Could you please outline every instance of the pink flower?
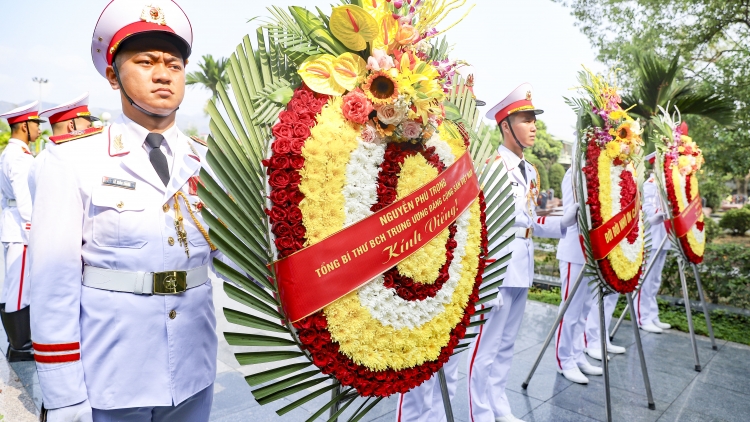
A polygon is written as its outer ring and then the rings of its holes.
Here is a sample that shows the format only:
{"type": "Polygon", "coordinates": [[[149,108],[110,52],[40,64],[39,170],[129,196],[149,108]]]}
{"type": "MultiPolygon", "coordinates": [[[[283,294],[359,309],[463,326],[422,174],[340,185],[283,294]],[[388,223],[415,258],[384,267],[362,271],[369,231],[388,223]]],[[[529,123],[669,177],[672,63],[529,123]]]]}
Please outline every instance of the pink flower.
{"type": "Polygon", "coordinates": [[[404,123],[402,131],[403,136],[408,139],[415,139],[419,138],[422,132],[422,126],[418,123],[410,120],[404,123]]]}
{"type": "Polygon", "coordinates": [[[377,131],[373,125],[367,124],[363,129],[360,135],[363,141],[367,143],[380,143],[380,138],[378,135],[377,131]]]}
{"type": "Polygon", "coordinates": [[[364,124],[369,120],[369,115],[373,110],[372,105],[360,89],[355,90],[350,92],[343,97],[342,111],[345,118],[353,122],[360,124],[364,124]]]}
{"type": "Polygon", "coordinates": [[[393,58],[389,55],[382,49],[373,49],[372,54],[368,59],[367,64],[367,69],[374,71],[388,70],[394,67],[394,63],[393,58]]]}

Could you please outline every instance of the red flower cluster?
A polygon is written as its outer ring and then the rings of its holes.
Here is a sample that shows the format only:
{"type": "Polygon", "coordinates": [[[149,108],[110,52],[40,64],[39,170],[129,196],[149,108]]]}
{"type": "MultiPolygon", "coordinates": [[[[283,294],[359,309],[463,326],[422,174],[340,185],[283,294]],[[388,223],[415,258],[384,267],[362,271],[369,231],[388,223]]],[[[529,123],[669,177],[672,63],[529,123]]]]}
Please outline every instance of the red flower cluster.
{"type": "MultiPolygon", "coordinates": [[[[679,209],[674,182],[671,169],[673,161],[672,157],[667,154],[664,164],[664,171],[667,194],[673,212],[676,216],[676,211],[679,209]]],[[[698,254],[693,251],[687,239],[687,236],[682,236],[679,240],[682,250],[689,261],[694,264],[700,264],[703,260],[703,256],[698,254]]],[[[695,198],[691,196],[691,177],[686,177],[685,193],[688,203],[689,203],[695,198]]],[[[696,226],[700,232],[704,230],[704,222],[697,222],[696,226]]]]}
{"type": "MultiPolygon", "coordinates": [[[[397,371],[393,370],[375,371],[357,364],[344,354],[339,352],[339,345],[332,341],[324,313],[320,311],[294,324],[299,340],[310,354],[314,363],[325,374],[333,375],[342,385],[354,387],[363,396],[386,397],[396,393],[404,393],[426,381],[447,362],[460,340],[464,338],[471,317],[475,312],[475,304],[479,297],[479,288],[486,263],[486,253],[488,245],[484,197],[480,192],[480,205],[482,226],[481,241],[481,250],[477,275],[473,291],[470,296],[462,320],[451,330],[449,343],[442,348],[439,358],[416,367],[397,371]]],[[[420,146],[393,143],[388,145],[379,176],[378,203],[371,208],[374,212],[396,201],[395,190],[401,166],[406,156],[420,153],[434,166],[442,172],[445,166],[441,163],[433,148],[422,151],[420,146]]],[[[409,280],[413,289],[409,292],[406,280],[397,273],[397,269],[393,268],[386,273],[386,283],[392,283],[401,291],[400,295],[415,297],[430,294],[427,288],[409,280]]],[[[447,271],[456,243],[453,238],[456,231],[455,224],[450,226],[450,236],[447,243],[446,254],[448,261],[441,270],[440,278],[447,277],[447,271]]]]}
{"type": "MultiPolygon", "coordinates": [[[[599,197],[598,161],[601,150],[596,141],[596,137],[592,136],[587,146],[586,159],[586,165],[582,168],[586,181],[588,197],[587,201],[591,215],[592,227],[598,227],[604,223],[601,213],[601,204],[599,197]]],[[[604,280],[611,288],[620,293],[628,293],[634,290],[641,276],[642,266],[638,271],[636,275],[629,280],[621,280],[617,275],[611,265],[608,257],[597,262],[604,280]]],[[[632,174],[627,171],[622,171],[620,183],[621,191],[620,203],[622,207],[626,207],[635,196],[637,188],[632,174]]],[[[632,243],[638,238],[638,224],[627,236],[628,242],[632,243]]]]}
{"type": "Polygon", "coordinates": [[[393,268],[384,273],[384,286],[388,288],[392,288],[396,290],[396,294],[403,299],[409,301],[423,300],[429,297],[434,297],[448,280],[449,276],[448,270],[454,257],[453,253],[458,243],[454,239],[458,227],[454,224],[449,225],[449,238],[446,244],[446,263],[441,267],[438,278],[431,284],[415,283],[412,278],[401,275],[396,267],[393,268]]]}
{"type": "Polygon", "coordinates": [[[271,128],[275,139],[271,146],[273,153],[269,160],[263,160],[263,164],[267,167],[268,180],[271,190],[269,197],[273,206],[266,210],[272,226],[272,232],[275,236],[275,244],[280,258],[285,257],[302,248],[305,241],[306,231],[302,223],[302,214],[298,206],[304,196],[299,189],[301,179],[299,171],[304,165],[304,159],[300,154],[305,141],[310,135],[310,129],[316,125],[315,116],[328,101],[328,96],[315,93],[303,84],[294,94],[286,109],[279,114],[279,122],[271,128]]]}

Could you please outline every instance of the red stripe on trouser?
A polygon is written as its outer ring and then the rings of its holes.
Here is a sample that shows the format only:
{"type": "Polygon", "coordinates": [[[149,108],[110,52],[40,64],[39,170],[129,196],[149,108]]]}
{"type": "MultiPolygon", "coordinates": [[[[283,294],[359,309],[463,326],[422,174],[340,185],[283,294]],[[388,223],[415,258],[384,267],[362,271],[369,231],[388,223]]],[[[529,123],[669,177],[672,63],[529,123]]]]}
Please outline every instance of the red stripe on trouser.
{"type": "MultiPolygon", "coordinates": [[[[556,342],[556,358],[560,369],[563,369],[561,365],[561,361],[559,357],[559,345],[562,328],[564,318],[561,318],[556,342]]],[[[566,285],[564,302],[568,299],[570,277],[571,263],[569,262],[568,264],[566,285]]]]}
{"type": "Polygon", "coordinates": [[[22,258],[22,263],[20,281],[18,297],[17,311],[21,309],[21,302],[23,290],[24,277],[25,271],[25,265],[26,257],[27,245],[24,245],[24,248],[22,258]]]}
{"type": "Polygon", "coordinates": [[[80,344],[77,342],[68,343],[52,344],[40,344],[34,342],[33,345],[34,350],[40,352],[57,352],[72,351],[80,349],[80,344]]]}
{"type": "Polygon", "coordinates": [[[585,348],[589,347],[587,345],[587,338],[586,333],[584,328],[584,346],[585,348]]]}
{"type": "MultiPolygon", "coordinates": [[[[469,371],[468,381],[469,397],[469,401],[471,421],[474,422],[471,388],[471,379],[473,371],[473,366],[480,344],[481,337],[483,329],[483,325],[479,325],[479,333],[476,339],[475,349],[472,355],[469,371]]],[[[480,320],[484,320],[484,314],[480,315],[480,320]]],[[[484,309],[484,305],[482,305],[482,309],[484,309]]]]}
{"type": "Polygon", "coordinates": [[[402,408],[403,404],[404,396],[405,393],[401,393],[400,396],[398,412],[398,415],[397,422],[401,422],[402,412],[402,408]]]}
{"type": "Polygon", "coordinates": [[[35,361],[41,363],[60,363],[71,362],[80,360],[80,353],[72,353],[74,354],[51,355],[46,355],[34,354],[35,361]]]}

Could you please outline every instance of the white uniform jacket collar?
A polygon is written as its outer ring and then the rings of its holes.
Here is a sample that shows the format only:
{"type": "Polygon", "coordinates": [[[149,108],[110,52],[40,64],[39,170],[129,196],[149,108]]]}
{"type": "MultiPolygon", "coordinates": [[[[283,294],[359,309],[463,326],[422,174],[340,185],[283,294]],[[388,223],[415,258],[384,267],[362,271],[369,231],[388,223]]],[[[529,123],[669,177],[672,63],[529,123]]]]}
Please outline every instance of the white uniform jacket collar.
{"type": "Polygon", "coordinates": [[[173,164],[169,183],[165,187],[152,165],[143,144],[149,131],[121,114],[119,119],[110,126],[108,135],[110,156],[122,156],[121,165],[132,174],[164,193],[164,202],[182,188],[201,166],[199,158],[193,154],[189,146],[189,138],[180,132],[176,125],[170,128],[162,134],[173,156],[173,164]]]}
{"type": "Polygon", "coordinates": [[[529,186],[527,181],[534,177],[535,173],[532,166],[526,161],[518,156],[513,152],[503,145],[500,145],[498,149],[499,156],[502,159],[507,170],[513,177],[515,181],[525,187],[529,186]],[[526,177],[526,181],[524,178],[522,172],[517,168],[521,165],[525,165],[526,177]]]}
{"type": "Polygon", "coordinates": [[[24,152],[30,152],[28,145],[24,142],[18,139],[14,138],[10,138],[8,141],[9,146],[11,144],[19,146],[24,152]]]}

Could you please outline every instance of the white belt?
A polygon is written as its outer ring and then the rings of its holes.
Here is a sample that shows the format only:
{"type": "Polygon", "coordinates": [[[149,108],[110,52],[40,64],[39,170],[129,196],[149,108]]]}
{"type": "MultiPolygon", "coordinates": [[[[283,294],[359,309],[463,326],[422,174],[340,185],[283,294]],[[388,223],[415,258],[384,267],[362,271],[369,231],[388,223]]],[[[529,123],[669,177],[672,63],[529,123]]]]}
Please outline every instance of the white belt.
{"type": "Polygon", "coordinates": [[[533,234],[533,228],[517,228],[515,232],[515,237],[518,238],[524,239],[528,239],[532,238],[533,234]]]}
{"type": "Polygon", "coordinates": [[[160,295],[170,295],[182,293],[188,289],[200,286],[208,281],[208,264],[186,271],[145,272],[137,271],[124,271],[101,268],[85,265],[83,275],[83,285],[94,288],[113,291],[149,295],[155,294],[160,295]]]}
{"type": "Polygon", "coordinates": [[[16,207],[17,205],[17,201],[14,199],[8,199],[7,202],[7,206],[10,207],[16,207]]]}

